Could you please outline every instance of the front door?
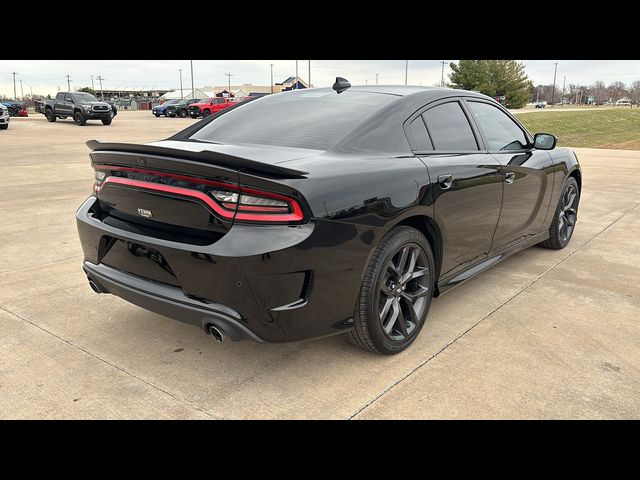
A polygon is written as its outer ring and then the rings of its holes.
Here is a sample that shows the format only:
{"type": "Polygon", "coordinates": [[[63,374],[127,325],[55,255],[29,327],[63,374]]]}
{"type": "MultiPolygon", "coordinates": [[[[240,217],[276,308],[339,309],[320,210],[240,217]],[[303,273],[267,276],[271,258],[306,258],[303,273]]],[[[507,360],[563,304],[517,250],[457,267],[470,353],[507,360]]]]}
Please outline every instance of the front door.
{"type": "Polygon", "coordinates": [[[552,188],[552,160],[549,152],[532,148],[531,140],[519,125],[506,113],[497,106],[485,101],[467,99],[466,103],[482,132],[490,154],[501,164],[504,181],[504,190],[502,210],[494,238],[493,251],[498,252],[541,232],[549,204],[552,188]]]}

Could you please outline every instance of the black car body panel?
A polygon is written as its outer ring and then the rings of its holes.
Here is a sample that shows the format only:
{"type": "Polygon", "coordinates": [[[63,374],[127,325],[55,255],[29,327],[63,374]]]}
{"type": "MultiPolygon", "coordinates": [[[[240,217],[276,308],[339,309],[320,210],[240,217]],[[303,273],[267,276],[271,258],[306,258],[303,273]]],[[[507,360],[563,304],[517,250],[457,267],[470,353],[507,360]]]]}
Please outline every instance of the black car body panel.
{"type": "MultiPolygon", "coordinates": [[[[145,308],[204,327],[212,323],[232,337],[271,342],[286,342],[346,331],[353,327],[353,308],[372,250],[395,225],[409,225],[422,231],[430,242],[437,264],[437,295],[517,251],[547,239],[551,218],[566,177],[573,174],[581,184],[580,170],[575,154],[567,149],[537,150],[531,144],[514,151],[490,151],[485,135],[465,104],[468,99],[489,102],[520,125],[505,109],[484,95],[449,89],[402,87],[355,87],[341,94],[347,103],[350,93],[387,96],[378,107],[369,105],[363,118],[334,132],[329,124],[326,131],[338,138],[326,149],[238,142],[205,141],[201,135],[206,127],[231,112],[264,102],[306,94],[294,91],[253,100],[221,111],[165,141],[142,145],[89,143],[93,167],[115,181],[101,183],[97,193],[84,202],[76,216],[88,277],[103,288],[145,308]],[[477,143],[475,151],[418,150],[407,124],[440,103],[456,102],[466,115],[477,143]],[[219,182],[235,192],[261,192],[268,197],[287,199],[299,206],[298,218],[267,224],[242,219],[239,208],[228,218],[221,218],[211,192],[219,182]]],[[[520,126],[527,142],[533,141],[529,133],[520,126]]],[[[248,125],[257,132],[264,125],[248,125]]],[[[319,97],[325,90],[313,89],[319,97]]],[[[316,134],[323,135],[322,124],[316,134]]]]}

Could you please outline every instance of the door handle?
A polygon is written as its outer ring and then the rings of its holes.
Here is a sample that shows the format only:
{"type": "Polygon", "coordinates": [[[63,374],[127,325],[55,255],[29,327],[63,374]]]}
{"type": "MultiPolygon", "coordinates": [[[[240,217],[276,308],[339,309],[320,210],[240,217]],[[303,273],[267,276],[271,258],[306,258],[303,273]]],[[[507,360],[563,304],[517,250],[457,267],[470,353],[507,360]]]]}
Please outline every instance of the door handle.
{"type": "Polygon", "coordinates": [[[438,176],[438,183],[441,189],[449,189],[451,186],[453,182],[453,175],[447,174],[449,175],[442,175],[438,176]]]}
{"type": "Polygon", "coordinates": [[[511,184],[514,182],[515,178],[515,173],[513,172],[505,172],[505,181],[507,184],[511,184]]]}

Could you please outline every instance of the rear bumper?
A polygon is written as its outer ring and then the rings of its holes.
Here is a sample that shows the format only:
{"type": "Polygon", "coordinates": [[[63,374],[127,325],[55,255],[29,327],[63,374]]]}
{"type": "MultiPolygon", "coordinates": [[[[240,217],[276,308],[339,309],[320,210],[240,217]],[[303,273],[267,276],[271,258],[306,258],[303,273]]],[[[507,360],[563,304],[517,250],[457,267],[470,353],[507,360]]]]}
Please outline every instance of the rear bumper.
{"type": "Polygon", "coordinates": [[[249,339],[262,343],[265,341],[255,335],[242,323],[242,319],[239,313],[223,305],[212,303],[205,303],[187,297],[181,289],[171,286],[147,280],[104,265],[95,265],[85,261],[83,268],[88,278],[96,284],[101,293],[111,293],[129,302],[156,313],[206,329],[209,325],[213,324],[227,336],[234,341],[249,339]]]}
{"type": "Polygon", "coordinates": [[[106,290],[135,304],[160,314],[202,327],[208,322],[215,324],[232,339],[248,338],[268,342],[288,342],[340,333],[353,328],[353,310],[371,248],[382,235],[382,230],[340,222],[317,220],[298,226],[279,225],[267,226],[234,224],[225,236],[208,246],[182,243],[122,230],[102,221],[95,197],[89,197],[76,213],[77,227],[85,258],[84,268],[88,275],[106,290]],[[158,252],[173,273],[168,274],[166,269],[140,255],[140,251],[158,252]]]}

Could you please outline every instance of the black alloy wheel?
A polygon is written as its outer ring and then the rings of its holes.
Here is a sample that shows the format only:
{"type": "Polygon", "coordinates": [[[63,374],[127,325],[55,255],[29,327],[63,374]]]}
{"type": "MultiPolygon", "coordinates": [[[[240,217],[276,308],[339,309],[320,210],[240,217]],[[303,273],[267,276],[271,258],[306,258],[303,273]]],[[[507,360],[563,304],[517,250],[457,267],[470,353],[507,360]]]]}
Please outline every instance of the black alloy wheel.
{"type": "Polygon", "coordinates": [[[58,119],[57,118],[52,110],[53,109],[47,109],[45,112],[45,116],[48,122],[54,122],[58,119]]]}
{"type": "Polygon", "coordinates": [[[424,236],[414,228],[402,226],[389,232],[374,251],[366,271],[354,314],[354,328],[349,334],[350,341],[361,348],[382,354],[395,354],[407,348],[416,338],[423,326],[427,317],[433,294],[435,279],[435,269],[433,255],[429,244],[424,236]]]}
{"type": "Polygon", "coordinates": [[[208,110],[204,110],[201,117],[206,118],[211,115],[211,112],[208,110]]]}
{"type": "Polygon", "coordinates": [[[83,126],[86,124],[86,120],[84,116],[81,112],[80,113],[79,111],[75,113],[73,118],[74,118],[75,123],[79,126],[83,126]]]}
{"type": "Polygon", "coordinates": [[[186,109],[181,109],[179,112],[179,117],[182,118],[186,118],[188,115],[188,113],[186,109]]]}
{"type": "Polygon", "coordinates": [[[382,328],[386,335],[393,340],[404,340],[415,330],[420,323],[426,306],[425,301],[429,288],[425,281],[428,277],[429,269],[426,254],[419,245],[410,243],[402,247],[387,263],[386,272],[380,287],[379,304],[379,316],[382,328]]]}
{"type": "Polygon", "coordinates": [[[562,249],[567,245],[572,237],[577,221],[577,215],[580,196],[580,192],[577,182],[574,177],[569,177],[566,181],[559,200],[549,232],[549,239],[541,243],[540,246],[553,249],[562,249]]]}

